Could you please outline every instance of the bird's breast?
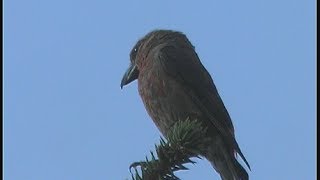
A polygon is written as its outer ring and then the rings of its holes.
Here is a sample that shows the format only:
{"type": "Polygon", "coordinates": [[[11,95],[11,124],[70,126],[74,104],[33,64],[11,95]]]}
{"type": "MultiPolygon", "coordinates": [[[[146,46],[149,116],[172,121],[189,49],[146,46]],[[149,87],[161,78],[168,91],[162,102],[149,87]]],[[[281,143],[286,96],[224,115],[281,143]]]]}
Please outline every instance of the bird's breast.
{"type": "Polygon", "coordinates": [[[189,116],[193,116],[199,113],[199,112],[190,98],[186,93],[179,83],[165,73],[160,71],[151,72],[145,73],[139,75],[138,83],[139,93],[142,99],[146,109],[148,113],[154,122],[161,132],[165,135],[172,125],[179,120],[185,120],[189,116]]]}

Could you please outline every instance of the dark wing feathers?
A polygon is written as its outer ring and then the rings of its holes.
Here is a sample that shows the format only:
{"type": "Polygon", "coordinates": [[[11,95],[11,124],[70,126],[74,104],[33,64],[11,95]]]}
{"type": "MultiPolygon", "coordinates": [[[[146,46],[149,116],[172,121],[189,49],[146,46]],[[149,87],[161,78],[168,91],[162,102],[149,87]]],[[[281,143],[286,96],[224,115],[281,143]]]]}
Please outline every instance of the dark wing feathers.
{"type": "Polygon", "coordinates": [[[222,134],[225,132],[231,132],[227,134],[233,136],[233,126],[230,118],[226,111],[220,111],[225,108],[220,98],[216,97],[215,94],[218,94],[216,89],[210,76],[198,59],[197,55],[194,52],[194,50],[183,49],[179,49],[179,47],[171,46],[164,46],[160,51],[158,55],[159,60],[163,67],[164,71],[174,78],[185,87],[192,91],[197,97],[196,97],[199,101],[208,111],[212,116],[217,118],[212,119],[215,126],[222,134]],[[211,111],[217,111],[214,113],[211,111]]]}
{"type": "Polygon", "coordinates": [[[191,97],[198,106],[206,115],[212,124],[225,139],[229,145],[230,145],[237,151],[244,161],[250,170],[250,167],[247,161],[241,151],[234,137],[234,129],[229,115],[222,101],[212,80],[210,75],[203,66],[200,61],[195,51],[187,47],[178,47],[174,45],[167,45],[162,47],[156,55],[155,60],[158,60],[166,73],[174,78],[185,87],[186,87],[185,91],[188,92],[191,97]]]}

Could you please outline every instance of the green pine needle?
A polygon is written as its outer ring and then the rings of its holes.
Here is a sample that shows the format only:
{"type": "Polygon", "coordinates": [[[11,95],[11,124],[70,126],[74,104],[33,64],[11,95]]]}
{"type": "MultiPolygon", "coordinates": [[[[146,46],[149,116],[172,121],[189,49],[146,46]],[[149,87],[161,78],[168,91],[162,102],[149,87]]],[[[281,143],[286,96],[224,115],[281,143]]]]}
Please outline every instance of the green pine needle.
{"type": "Polygon", "coordinates": [[[132,179],[133,180],[178,180],[179,178],[173,174],[176,171],[183,170],[187,170],[189,169],[183,165],[189,163],[195,164],[196,163],[190,159],[193,158],[200,158],[200,155],[204,153],[205,149],[207,146],[208,140],[206,137],[206,130],[199,121],[195,120],[186,119],[185,121],[179,121],[172,127],[167,136],[167,140],[164,140],[161,136],[159,145],[155,145],[156,155],[150,150],[151,157],[150,161],[147,156],[145,161],[135,162],[130,165],[130,170],[132,179]],[[134,175],[131,171],[132,168],[134,168],[134,175]],[[142,173],[140,175],[138,170],[142,173]]]}

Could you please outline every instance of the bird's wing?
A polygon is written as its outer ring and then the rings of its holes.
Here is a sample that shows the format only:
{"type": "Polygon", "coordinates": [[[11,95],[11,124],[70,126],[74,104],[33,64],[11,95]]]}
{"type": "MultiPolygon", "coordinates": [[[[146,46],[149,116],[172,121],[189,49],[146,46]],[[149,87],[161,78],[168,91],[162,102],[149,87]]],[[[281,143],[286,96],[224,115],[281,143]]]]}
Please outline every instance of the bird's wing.
{"type": "Polygon", "coordinates": [[[224,138],[227,142],[232,147],[236,150],[245,162],[250,170],[250,167],[247,161],[241,151],[235,139],[234,134],[234,129],[229,115],[221,99],[210,75],[204,67],[200,61],[196,53],[193,48],[184,46],[185,47],[181,47],[174,45],[167,45],[161,47],[154,57],[156,61],[160,62],[164,70],[168,75],[172,77],[185,88],[185,90],[197,105],[210,121],[212,124],[224,138]]]}

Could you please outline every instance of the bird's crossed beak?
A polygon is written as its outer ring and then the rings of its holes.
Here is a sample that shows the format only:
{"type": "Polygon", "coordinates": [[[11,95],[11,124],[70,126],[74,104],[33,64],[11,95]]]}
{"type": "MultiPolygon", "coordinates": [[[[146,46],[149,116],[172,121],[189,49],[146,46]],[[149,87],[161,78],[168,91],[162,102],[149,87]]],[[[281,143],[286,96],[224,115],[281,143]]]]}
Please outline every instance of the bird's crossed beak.
{"type": "Polygon", "coordinates": [[[131,63],[130,67],[128,69],[125,73],[122,79],[120,87],[122,88],[120,89],[124,88],[122,87],[137,79],[139,74],[139,72],[136,65],[131,63]]]}

